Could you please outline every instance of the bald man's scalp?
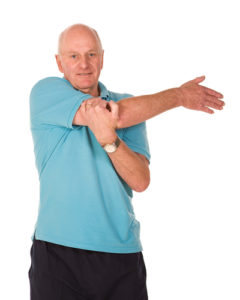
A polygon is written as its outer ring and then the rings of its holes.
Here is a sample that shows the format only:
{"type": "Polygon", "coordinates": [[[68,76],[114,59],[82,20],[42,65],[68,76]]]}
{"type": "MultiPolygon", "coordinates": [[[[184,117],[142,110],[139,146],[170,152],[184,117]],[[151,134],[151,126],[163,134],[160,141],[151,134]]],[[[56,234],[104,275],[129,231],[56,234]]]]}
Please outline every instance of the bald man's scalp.
{"type": "Polygon", "coordinates": [[[93,34],[98,42],[99,46],[99,49],[101,53],[103,50],[101,41],[99,36],[96,30],[84,24],[80,24],[80,23],[78,24],[74,24],[68,27],[63,31],[60,34],[58,40],[58,54],[61,54],[61,50],[63,41],[66,34],[72,30],[79,29],[81,30],[84,29],[88,30],[93,33],[93,34]]]}

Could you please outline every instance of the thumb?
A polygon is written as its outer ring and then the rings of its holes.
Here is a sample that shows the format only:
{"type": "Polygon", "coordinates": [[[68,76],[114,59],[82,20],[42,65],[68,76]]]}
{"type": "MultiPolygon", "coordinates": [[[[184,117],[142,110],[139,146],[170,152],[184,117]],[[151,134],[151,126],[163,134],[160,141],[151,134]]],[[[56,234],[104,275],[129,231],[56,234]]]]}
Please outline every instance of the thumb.
{"type": "Polygon", "coordinates": [[[205,75],[198,77],[191,81],[192,82],[197,83],[197,84],[205,80],[205,75]]]}
{"type": "Polygon", "coordinates": [[[112,99],[111,101],[110,99],[109,104],[111,108],[112,116],[116,119],[120,118],[119,117],[118,115],[119,113],[119,107],[117,103],[115,103],[112,99]]]}

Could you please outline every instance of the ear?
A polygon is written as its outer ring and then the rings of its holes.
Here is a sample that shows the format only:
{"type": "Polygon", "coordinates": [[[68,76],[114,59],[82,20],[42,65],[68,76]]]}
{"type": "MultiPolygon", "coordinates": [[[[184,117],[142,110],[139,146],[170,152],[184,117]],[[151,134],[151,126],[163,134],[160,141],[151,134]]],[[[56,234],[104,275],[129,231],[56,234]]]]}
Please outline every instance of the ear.
{"type": "Polygon", "coordinates": [[[55,57],[58,67],[59,71],[62,73],[64,73],[63,70],[60,57],[59,54],[56,54],[55,57]]]}
{"type": "Polygon", "coordinates": [[[101,60],[102,58],[101,65],[101,70],[103,67],[103,60],[104,54],[104,50],[102,50],[102,56],[101,60]]]}

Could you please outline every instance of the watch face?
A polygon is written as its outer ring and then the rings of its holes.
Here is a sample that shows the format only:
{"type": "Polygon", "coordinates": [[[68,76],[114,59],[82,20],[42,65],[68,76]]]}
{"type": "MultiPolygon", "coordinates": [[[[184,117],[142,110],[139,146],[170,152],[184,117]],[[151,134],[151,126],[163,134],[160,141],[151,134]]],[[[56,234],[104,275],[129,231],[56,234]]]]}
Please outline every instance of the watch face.
{"type": "Polygon", "coordinates": [[[104,148],[107,152],[111,153],[115,151],[116,149],[116,145],[114,144],[107,144],[107,146],[106,144],[104,148]]]}

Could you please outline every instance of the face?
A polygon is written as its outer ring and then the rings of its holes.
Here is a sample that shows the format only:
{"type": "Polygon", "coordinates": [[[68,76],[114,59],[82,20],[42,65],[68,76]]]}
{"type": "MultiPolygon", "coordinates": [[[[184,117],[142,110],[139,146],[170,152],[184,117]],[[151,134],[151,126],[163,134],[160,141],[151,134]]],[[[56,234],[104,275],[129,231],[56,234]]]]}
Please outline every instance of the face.
{"type": "Polygon", "coordinates": [[[98,80],[103,64],[103,52],[96,37],[93,32],[85,28],[82,29],[76,28],[65,33],[65,35],[63,36],[60,48],[60,53],[56,55],[56,59],[58,66],[59,70],[63,73],[65,78],[77,89],[85,93],[90,94],[94,96],[99,96],[98,87],[98,80]]]}

